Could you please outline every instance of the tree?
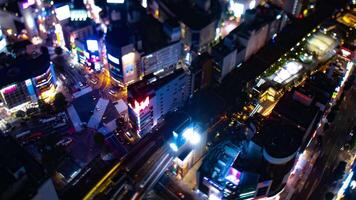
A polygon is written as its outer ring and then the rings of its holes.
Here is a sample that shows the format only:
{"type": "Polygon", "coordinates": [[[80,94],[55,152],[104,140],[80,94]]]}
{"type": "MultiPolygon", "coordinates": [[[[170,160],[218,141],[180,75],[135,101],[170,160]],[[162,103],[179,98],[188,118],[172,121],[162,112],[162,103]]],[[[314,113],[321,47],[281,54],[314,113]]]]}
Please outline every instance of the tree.
{"type": "Polygon", "coordinates": [[[32,116],[30,115],[34,114],[38,112],[38,109],[36,108],[28,108],[26,111],[26,115],[28,116],[32,116]]]}
{"type": "Polygon", "coordinates": [[[50,105],[43,100],[41,99],[39,100],[38,101],[38,105],[41,113],[46,115],[51,113],[53,110],[51,106],[52,105],[50,105]]]}
{"type": "Polygon", "coordinates": [[[55,97],[53,104],[56,112],[60,112],[64,111],[65,107],[66,109],[67,103],[65,96],[63,95],[64,94],[60,92],[56,94],[55,97]]]}

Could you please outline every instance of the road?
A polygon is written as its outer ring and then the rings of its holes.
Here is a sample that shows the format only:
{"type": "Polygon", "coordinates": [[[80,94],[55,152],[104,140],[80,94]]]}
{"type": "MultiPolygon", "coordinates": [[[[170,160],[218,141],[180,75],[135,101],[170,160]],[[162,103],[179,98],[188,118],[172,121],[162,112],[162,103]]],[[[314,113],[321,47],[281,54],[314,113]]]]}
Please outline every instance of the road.
{"type": "Polygon", "coordinates": [[[306,181],[302,190],[291,199],[320,199],[327,191],[329,182],[330,175],[339,162],[340,149],[342,145],[346,142],[347,136],[352,127],[356,122],[356,84],[354,83],[353,87],[347,92],[343,101],[340,107],[340,110],[337,115],[330,129],[327,130],[323,138],[323,145],[321,151],[322,152],[318,159],[317,159],[313,169],[309,175],[306,181]]]}

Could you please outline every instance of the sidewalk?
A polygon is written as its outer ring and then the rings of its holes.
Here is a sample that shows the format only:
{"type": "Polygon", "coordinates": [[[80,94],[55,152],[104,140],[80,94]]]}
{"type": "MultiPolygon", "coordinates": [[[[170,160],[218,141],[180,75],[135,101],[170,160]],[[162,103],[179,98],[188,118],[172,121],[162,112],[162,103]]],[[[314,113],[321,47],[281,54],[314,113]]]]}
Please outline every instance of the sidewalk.
{"type": "Polygon", "coordinates": [[[70,118],[72,123],[74,127],[76,132],[78,132],[82,131],[82,122],[78,114],[73,105],[72,105],[68,107],[67,110],[69,117],[70,118]]]}
{"type": "Polygon", "coordinates": [[[88,126],[89,128],[98,129],[99,125],[106,110],[108,103],[109,105],[109,100],[101,98],[100,98],[95,107],[95,110],[92,116],[91,117],[88,122],[88,126]]]}

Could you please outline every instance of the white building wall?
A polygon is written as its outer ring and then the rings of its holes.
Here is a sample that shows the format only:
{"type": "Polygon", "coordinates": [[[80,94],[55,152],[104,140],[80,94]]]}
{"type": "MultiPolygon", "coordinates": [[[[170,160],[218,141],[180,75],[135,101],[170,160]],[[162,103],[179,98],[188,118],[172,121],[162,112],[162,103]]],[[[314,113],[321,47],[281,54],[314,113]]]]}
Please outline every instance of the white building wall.
{"type": "Polygon", "coordinates": [[[236,61],[237,51],[235,48],[234,50],[230,52],[227,56],[224,57],[222,64],[222,69],[221,76],[219,80],[219,82],[221,82],[225,76],[233,70],[236,65],[236,61]]]}

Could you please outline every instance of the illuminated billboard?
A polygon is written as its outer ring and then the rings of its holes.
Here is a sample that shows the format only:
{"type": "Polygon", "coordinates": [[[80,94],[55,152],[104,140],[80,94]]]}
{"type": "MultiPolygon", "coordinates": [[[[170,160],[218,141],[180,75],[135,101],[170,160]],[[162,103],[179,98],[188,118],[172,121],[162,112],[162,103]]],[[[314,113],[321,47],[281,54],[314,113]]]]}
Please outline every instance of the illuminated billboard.
{"type": "Polygon", "coordinates": [[[138,115],[139,115],[140,111],[145,109],[145,108],[149,106],[149,97],[147,96],[144,101],[140,102],[135,101],[137,100],[134,101],[134,105],[131,105],[131,103],[128,104],[131,109],[138,115]]]}
{"type": "Polygon", "coordinates": [[[60,21],[70,18],[71,14],[69,5],[66,5],[56,8],[55,9],[56,16],[59,21],[60,21]]]}
{"type": "Polygon", "coordinates": [[[15,90],[16,92],[17,86],[18,85],[14,84],[9,86],[8,86],[2,89],[1,88],[1,93],[6,94],[10,94],[14,92],[15,90]]]}
{"type": "Polygon", "coordinates": [[[118,65],[120,64],[120,62],[119,58],[115,57],[110,54],[108,54],[108,60],[118,65]]]}
{"type": "Polygon", "coordinates": [[[127,54],[123,56],[122,57],[123,73],[125,81],[126,82],[130,81],[134,78],[136,69],[136,57],[134,52],[131,52],[127,54]]]}
{"type": "Polygon", "coordinates": [[[88,40],[86,41],[87,47],[87,49],[92,52],[97,52],[99,49],[98,41],[96,40],[88,40]]]}
{"type": "Polygon", "coordinates": [[[232,167],[230,167],[228,173],[226,177],[226,181],[227,180],[234,184],[234,185],[238,185],[240,181],[241,172],[232,167]]]}

